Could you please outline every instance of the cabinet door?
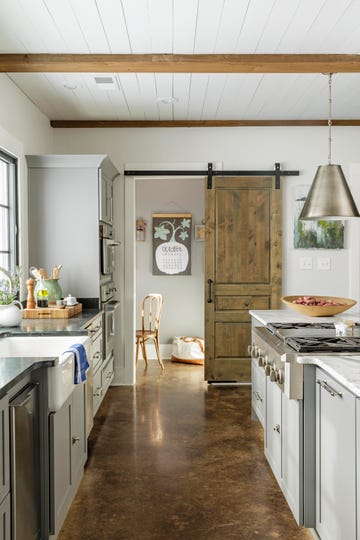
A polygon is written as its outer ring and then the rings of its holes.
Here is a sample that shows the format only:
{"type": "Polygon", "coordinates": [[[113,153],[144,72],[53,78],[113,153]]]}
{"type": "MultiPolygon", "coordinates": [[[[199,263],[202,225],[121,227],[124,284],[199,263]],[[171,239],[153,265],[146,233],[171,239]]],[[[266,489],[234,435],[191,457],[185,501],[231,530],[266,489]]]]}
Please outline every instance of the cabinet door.
{"type": "Polygon", "coordinates": [[[290,508],[299,526],[303,525],[303,504],[302,500],[303,470],[303,428],[303,417],[302,400],[290,399],[282,392],[282,462],[281,487],[290,508]]]}
{"type": "Polygon", "coordinates": [[[102,378],[102,370],[100,367],[97,372],[94,374],[93,381],[93,415],[95,416],[96,413],[101,403],[103,397],[102,378]]]}
{"type": "Polygon", "coordinates": [[[114,377],[114,359],[112,355],[109,360],[106,364],[102,369],[102,377],[103,395],[105,395],[108,388],[110,384],[114,377]]]}
{"type": "Polygon", "coordinates": [[[0,401],[0,461],[1,465],[0,470],[0,502],[2,501],[9,491],[10,487],[10,482],[9,478],[10,472],[9,447],[9,404],[8,397],[4,396],[0,401]]]}
{"type": "Polygon", "coordinates": [[[317,387],[316,404],[316,514],[316,529],[322,540],[356,540],[356,533],[356,429],[355,416],[356,398],[338,383],[318,368],[316,374],[317,387]]]}
{"type": "Polygon", "coordinates": [[[50,518],[50,529],[53,534],[57,534],[66,515],[68,509],[71,490],[72,471],[71,468],[71,451],[72,447],[71,434],[71,418],[72,398],[71,395],[58,412],[50,413],[50,518]]]}
{"type": "Polygon", "coordinates": [[[0,505],[0,540],[11,540],[11,511],[10,496],[10,492],[6,497],[0,505]]]}
{"type": "Polygon", "coordinates": [[[257,366],[257,359],[252,359],[252,403],[253,409],[258,419],[264,428],[265,419],[264,421],[265,399],[265,373],[263,368],[257,366]]]}
{"type": "Polygon", "coordinates": [[[72,396],[71,421],[71,443],[72,447],[71,454],[71,482],[72,484],[76,483],[80,473],[82,475],[83,468],[86,461],[87,453],[86,422],[86,383],[82,383],[75,386],[72,396]]]}
{"type": "Polygon", "coordinates": [[[281,434],[282,430],[281,423],[281,390],[275,382],[270,381],[269,377],[266,377],[266,413],[265,436],[265,454],[276,478],[279,484],[281,479],[281,434]]]}

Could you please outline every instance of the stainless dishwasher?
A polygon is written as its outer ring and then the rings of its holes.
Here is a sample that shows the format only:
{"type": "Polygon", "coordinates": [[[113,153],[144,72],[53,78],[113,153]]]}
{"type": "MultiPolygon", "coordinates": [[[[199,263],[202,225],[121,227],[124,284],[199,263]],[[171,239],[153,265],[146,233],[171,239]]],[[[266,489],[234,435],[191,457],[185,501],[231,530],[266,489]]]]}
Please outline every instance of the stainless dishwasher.
{"type": "Polygon", "coordinates": [[[12,512],[12,540],[40,540],[40,525],[39,460],[38,389],[38,384],[28,384],[10,403],[11,456],[11,490],[12,512]]]}

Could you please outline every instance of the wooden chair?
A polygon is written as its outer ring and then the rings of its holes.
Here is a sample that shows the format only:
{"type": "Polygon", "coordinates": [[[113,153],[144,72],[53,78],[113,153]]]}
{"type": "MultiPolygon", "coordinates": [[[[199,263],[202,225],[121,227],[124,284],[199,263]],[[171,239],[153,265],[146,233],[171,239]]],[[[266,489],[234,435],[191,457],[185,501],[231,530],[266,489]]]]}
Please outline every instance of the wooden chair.
{"type": "Polygon", "coordinates": [[[136,364],[138,361],[139,347],[141,347],[146,366],[148,365],[146,350],[146,341],[153,340],[155,347],[158,361],[162,369],[165,368],[160,356],[159,341],[159,333],[160,321],[163,303],[163,296],[160,294],[150,293],[144,297],[142,304],[142,329],[136,331],[136,364]]]}

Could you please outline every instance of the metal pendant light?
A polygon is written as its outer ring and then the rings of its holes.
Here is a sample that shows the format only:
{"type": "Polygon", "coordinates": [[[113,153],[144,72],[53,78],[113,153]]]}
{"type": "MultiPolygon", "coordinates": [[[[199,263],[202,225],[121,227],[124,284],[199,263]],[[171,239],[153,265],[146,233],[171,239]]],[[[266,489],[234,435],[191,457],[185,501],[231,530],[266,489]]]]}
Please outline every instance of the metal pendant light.
{"type": "Polygon", "coordinates": [[[319,166],[299,217],[300,220],[329,220],[344,219],[352,217],[360,217],[359,213],[340,165],[335,165],[331,163],[331,154],[332,98],[331,92],[332,76],[330,72],[329,77],[329,112],[328,116],[329,138],[329,145],[328,164],[319,166]]]}

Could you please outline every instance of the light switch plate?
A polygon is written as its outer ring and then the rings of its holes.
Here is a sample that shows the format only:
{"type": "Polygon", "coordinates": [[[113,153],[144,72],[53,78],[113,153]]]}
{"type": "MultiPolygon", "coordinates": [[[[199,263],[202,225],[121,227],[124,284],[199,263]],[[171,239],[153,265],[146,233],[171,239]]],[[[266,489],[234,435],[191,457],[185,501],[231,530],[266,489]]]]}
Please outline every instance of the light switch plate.
{"type": "Polygon", "coordinates": [[[329,271],[331,268],[331,259],[328,257],[321,257],[323,258],[319,258],[317,262],[318,270],[325,270],[329,271]]]}
{"type": "Polygon", "coordinates": [[[312,257],[300,257],[300,269],[303,270],[311,270],[313,267],[313,262],[312,257]]]}

